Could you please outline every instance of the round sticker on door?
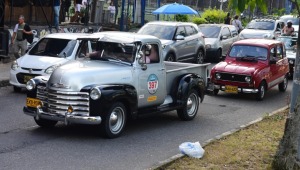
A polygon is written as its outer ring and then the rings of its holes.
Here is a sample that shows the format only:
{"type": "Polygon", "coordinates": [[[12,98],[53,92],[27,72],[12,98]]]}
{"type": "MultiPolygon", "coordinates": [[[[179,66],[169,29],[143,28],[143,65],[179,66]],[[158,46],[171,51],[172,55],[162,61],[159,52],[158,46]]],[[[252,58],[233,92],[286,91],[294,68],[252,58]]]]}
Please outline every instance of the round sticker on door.
{"type": "Polygon", "coordinates": [[[151,76],[150,74],[147,81],[148,85],[148,92],[151,94],[157,93],[156,92],[158,88],[158,79],[156,75],[155,74],[151,74],[151,76]]]}

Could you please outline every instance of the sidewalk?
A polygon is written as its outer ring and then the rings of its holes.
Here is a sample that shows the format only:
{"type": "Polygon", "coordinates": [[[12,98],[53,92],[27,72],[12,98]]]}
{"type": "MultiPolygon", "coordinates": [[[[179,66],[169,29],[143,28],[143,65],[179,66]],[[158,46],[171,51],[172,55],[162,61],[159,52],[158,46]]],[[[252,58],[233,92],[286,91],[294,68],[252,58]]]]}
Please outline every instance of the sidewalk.
{"type": "Polygon", "coordinates": [[[2,60],[0,63],[0,87],[6,86],[9,85],[9,76],[10,76],[9,74],[11,66],[12,61],[7,63],[2,63],[2,60]]]}

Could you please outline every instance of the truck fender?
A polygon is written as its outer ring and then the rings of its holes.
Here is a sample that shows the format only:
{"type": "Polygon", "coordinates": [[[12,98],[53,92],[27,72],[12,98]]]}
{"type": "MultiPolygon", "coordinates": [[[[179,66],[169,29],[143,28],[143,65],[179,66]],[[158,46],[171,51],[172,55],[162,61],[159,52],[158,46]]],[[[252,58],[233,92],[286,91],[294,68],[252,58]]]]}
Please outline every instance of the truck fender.
{"type": "Polygon", "coordinates": [[[185,100],[188,96],[188,94],[191,89],[195,89],[198,93],[199,96],[201,100],[200,101],[202,102],[204,98],[205,90],[205,82],[203,79],[203,78],[196,74],[190,73],[191,74],[186,74],[178,77],[176,84],[175,89],[174,87],[172,91],[173,91],[175,95],[173,96],[175,100],[173,101],[177,101],[177,104],[183,105],[185,102],[185,100]]]}
{"type": "Polygon", "coordinates": [[[132,86],[131,85],[119,84],[109,84],[105,85],[93,85],[84,87],[81,91],[91,92],[92,88],[98,88],[101,92],[101,96],[98,100],[94,100],[90,98],[90,116],[99,116],[103,117],[115,102],[121,102],[125,105],[127,110],[128,116],[135,117],[136,117],[137,113],[137,93],[136,89],[132,86]]]}

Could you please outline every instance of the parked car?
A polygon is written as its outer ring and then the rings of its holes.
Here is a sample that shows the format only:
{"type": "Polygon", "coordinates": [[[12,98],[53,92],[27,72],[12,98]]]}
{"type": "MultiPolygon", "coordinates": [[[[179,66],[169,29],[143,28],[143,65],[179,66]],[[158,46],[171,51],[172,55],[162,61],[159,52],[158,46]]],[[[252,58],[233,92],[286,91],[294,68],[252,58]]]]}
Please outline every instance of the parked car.
{"type": "Polygon", "coordinates": [[[284,15],[279,18],[279,19],[285,22],[285,26],[287,23],[287,21],[291,20],[292,22],[292,26],[294,27],[294,31],[297,32],[298,32],[299,28],[299,18],[295,16],[291,15],[284,15]]]}
{"type": "Polygon", "coordinates": [[[76,52],[79,46],[79,40],[77,40],[80,36],[87,35],[82,33],[58,33],[56,34],[49,34],[44,37],[37,42],[26,54],[13,62],[11,67],[10,74],[10,84],[14,86],[14,91],[18,92],[22,90],[21,89],[26,87],[26,83],[32,78],[36,76],[46,75],[50,75],[56,68],[65,63],[71,60],[74,60],[76,52]]]}
{"type": "Polygon", "coordinates": [[[225,57],[227,53],[233,43],[239,40],[238,35],[238,33],[236,29],[233,25],[217,24],[202,24],[198,26],[200,31],[204,34],[206,51],[206,55],[205,59],[214,59],[217,63],[221,60],[224,55],[225,57]]]}
{"type": "Polygon", "coordinates": [[[257,100],[262,100],[265,96],[266,91],[274,86],[278,85],[280,91],[285,92],[288,84],[289,64],[285,52],[283,43],[275,40],[257,39],[249,39],[247,40],[242,40],[234,43],[224,61],[219,63],[212,68],[210,76],[214,88],[213,90],[214,94],[218,94],[220,90],[225,91],[227,93],[250,93],[255,94],[257,100]]]}
{"type": "Polygon", "coordinates": [[[205,54],[205,44],[203,36],[198,30],[197,25],[192,23],[186,22],[176,22],[158,21],[150,22],[144,25],[137,33],[140,34],[152,35],[155,36],[161,40],[163,49],[163,57],[165,61],[193,61],[196,63],[203,63],[204,58],[205,54]]]}
{"type": "Polygon", "coordinates": [[[259,38],[260,39],[264,38],[265,39],[274,39],[281,34],[281,32],[285,24],[284,21],[280,20],[268,19],[255,19],[253,20],[247,24],[247,26],[240,32],[239,37],[241,39],[259,38]]]}
{"type": "Polygon", "coordinates": [[[277,38],[277,40],[283,42],[286,50],[286,54],[289,64],[289,74],[290,78],[293,78],[295,64],[296,56],[296,50],[297,38],[298,40],[297,36],[281,36],[277,38]]]}
{"type": "Polygon", "coordinates": [[[76,60],[57,68],[49,78],[39,77],[34,78],[27,82],[27,103],[23,110],[25,114],[33,116],[35,121],[39,126],[46,127],[53,127],[59,120],[65,123],[100,124],[101,129],[108,138],[114,138],[119,136],[122,132],[129,117],[134,118],[140,115],[150,113],[156,113],[176,110],[180,119],[185,120],[191,120],[196,116],[199,107],[199,103],[203,101],[206,87],[207,69],[208,64],[197,64],[168,62],[164,62],[163,51],[160,40],[153,36],[134,34],[130,33],[104,32],[87,38],[80,43],[97,39],[95,52],[90,53],[82,60],[76,60]]]}

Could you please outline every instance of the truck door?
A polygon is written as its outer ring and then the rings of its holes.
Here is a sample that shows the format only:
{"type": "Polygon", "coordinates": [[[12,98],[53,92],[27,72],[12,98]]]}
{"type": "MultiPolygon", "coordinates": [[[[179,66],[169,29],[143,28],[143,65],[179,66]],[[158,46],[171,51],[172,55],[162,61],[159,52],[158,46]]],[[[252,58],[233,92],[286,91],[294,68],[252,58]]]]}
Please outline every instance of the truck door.
{"type": "MultiPolygon", "coordinates": [[[[174,40],[176,41],[174,45],[175,48],[177,52],[176,51],[177,55],[178,56],[176,56],[178,60],[184,59],[187,55],[186,46],[186,40],[184,39],[185,40],[174,40]]],[[[179,35],[181,35],[185,38],[186,38],[186,31],[184,27],[185,26],[179,26],[176,31],[175,38],[179,35]]]]}
{"type": "Polygon", "coordinates": [[[233,42],[232,43],[232,39],[230,31],[228,27],[224,27],[221,31],[221,35],[220,40],[223,48],[222,51],[222,56],[226,56],[227,53],[230,47],[233,42]]]}
{"type": "Polygon", "coordinates": [[[161,51],[159,51],[159,44],[155,43],[150,43],[142,46],[141,51],[146,55],[144,55],[146,63],[147,68],[144,70],[138,66],[137,70],[137,74],[138,78],[136,81],[138,81],[138,106],[141,107],[156,106],[160,105],[164,102],[166,95],[166,72],[165,67],[163,63],[163,61],[160,61],[161,57],[161,51]],[[151,45],[151,50],[147,50],[147,45],[151,45]]]}
{"type": "Polygon", "coordinates": [[[197,48],[197,44],[199,40],[199,38],[195,31],[194,30],[193,26],[185,26],[187,37],[185,38],[186,42],[187,46],[186,44],[186,49],[188,57],[194,57],[196,54],[198,49],[194,49],[197,48]]]}
{"type": "Polygon", "coordinates": [[[277,46],[273,46],[275,47],[271,48],[270,53],[270,60],[272,60],[276,62],[277,63],[270,64],[270,74],[269,79],[270,77],[269,83],[268,83],[270,87],[275,85],[277,81],[279,74],[278,72],[279,68],[279,63],[278,65],[279,60],[279,56],[277,54],[277,46]]]}

